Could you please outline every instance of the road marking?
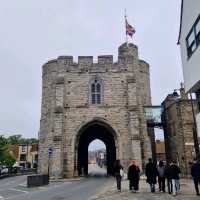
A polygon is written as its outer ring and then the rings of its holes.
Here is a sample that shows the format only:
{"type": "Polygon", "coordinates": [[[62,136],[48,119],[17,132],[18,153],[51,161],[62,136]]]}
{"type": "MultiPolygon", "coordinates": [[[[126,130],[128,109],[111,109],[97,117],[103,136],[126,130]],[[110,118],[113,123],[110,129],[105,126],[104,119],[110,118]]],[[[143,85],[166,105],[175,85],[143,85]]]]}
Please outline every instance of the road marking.
{"type": "Polygon", "coordinates": [[[38,189],[45,190],[48,188],[46,187],[38,187],[38,189]]]}
{"type": "Polygon", "coordinates": [[[0,196],[0,200],[4,200],[4,197],[2,196],[0,196]]]}
{"type": "Polygon", "coordinates": [[[26,184],[19,184],[19,186],[27,187],[26,186],[26,184]]]}
{"type": "Polygon", "coordinates": [[[27,182],[25,181],[20,184],[18,185],[22,186],[26,186],[27,182]]]}
{"type": "Polygon", "coordinates": [[[12,189],[8,189],[11,190],[21,192],[26,193],[30,193],[28,191],[20,190],[21,189],[10,188],[12,189]]]}

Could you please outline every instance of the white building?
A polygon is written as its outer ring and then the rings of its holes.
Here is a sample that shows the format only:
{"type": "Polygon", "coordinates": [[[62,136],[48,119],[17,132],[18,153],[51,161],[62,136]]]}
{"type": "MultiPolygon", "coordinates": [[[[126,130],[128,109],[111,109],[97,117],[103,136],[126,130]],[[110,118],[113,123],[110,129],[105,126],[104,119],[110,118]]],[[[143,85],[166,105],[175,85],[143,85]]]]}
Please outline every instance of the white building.
{"type": "MultiPolygon", "coordinates": [[[[186,92],[196,93],[196,95],[198,102],[198,106],[200,110],[200,0],[182,0],[181,11],[180,25],[180,29],[178,41],[178,44],[180,44],[182,63],[184,79],[185,86],[186,92]]],[[[199,130],[200,128],[200,112],[197,116],[197,124],[199,130]]],[[[200,133],[200,129],[198,132],[200,133]]]]}
{"type": "Polygon", "coordinates": [[[180,44],[181,53],[183,68],[184,79],[186,91],[194,92],[196,93],[200,88],[200,0],[182,0],[181,16],[180,27],[180,33],[179,35],[178,44],[180,44]]]}

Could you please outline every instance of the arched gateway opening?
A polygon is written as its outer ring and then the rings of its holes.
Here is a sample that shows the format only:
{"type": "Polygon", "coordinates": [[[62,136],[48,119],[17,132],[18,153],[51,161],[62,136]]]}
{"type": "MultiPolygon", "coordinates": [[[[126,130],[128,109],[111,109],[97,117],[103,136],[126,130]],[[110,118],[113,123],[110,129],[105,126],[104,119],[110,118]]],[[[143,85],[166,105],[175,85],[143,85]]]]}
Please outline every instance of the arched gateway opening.
{"type": "Polygon", "coordinates": [[[106,149],[106,158],[107,174],[109,175],[113,175],[113,165],[116,159],[116,134],[112,127],[105,123],[100,121],[92,121],[81,128],[78,134],[77,141],[77,163],[78,175],[88,175],[88,147],[89,145],[93,140],[98,139],[105,143],[106,149]]]}

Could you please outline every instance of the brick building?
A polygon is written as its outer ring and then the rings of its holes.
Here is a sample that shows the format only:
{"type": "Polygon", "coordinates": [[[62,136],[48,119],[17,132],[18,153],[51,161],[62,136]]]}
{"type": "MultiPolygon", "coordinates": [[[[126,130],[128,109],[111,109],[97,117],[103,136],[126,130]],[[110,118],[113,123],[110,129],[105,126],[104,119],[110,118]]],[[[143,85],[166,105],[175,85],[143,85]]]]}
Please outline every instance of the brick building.
{"type": "Polygon", "coordinates": [[[166,161],[166,157],[165,146],[165,142],[160,140],[156,140],[155,142],[156,150],[156,157],[157,161],[166,161]]]}
{"type": "Polygon", "coordinates": [[[10,152],[11,151],[12,151],[18,165],[23,167],[26,168],[36,168],[38,164],[38,144],[16,144],[14,145],[9,145],[10,152]]]}
{"type": "Polygon", "coordinates": [[[75,63],[72,56],[61,56],[54,60],[49,61],[43,65],[42,81],[42,101],[41,118],[39,140],[40,140],[39,157],[39,168],[40,172],[47,172],[49,162],[50,175],[57,177],[71,177],[80,174],[83,170],[86,175],[88,171],[88,146],[94,139],[99,139],[105,143],[107,154],[107,170],[108,174],[112,174],[112,170],[115,159],[120,159],[123,165],[127,168],[129,159],[137,159],[142,167],[151,155],[152,156],[150,137],[148,133],[144,111],[144,105],[151,105],[149,65],[144,61],[139,59],[137,46],[131,43],[123,43],[118,50],[118,58],[117,62],[113,62],[113,55],[98,56],[98,62],[94,64],[92,56],[78,56],[78,62],[75,63]],[[52,156],[48,158],[48,147],[53,149],[52,156]]]}

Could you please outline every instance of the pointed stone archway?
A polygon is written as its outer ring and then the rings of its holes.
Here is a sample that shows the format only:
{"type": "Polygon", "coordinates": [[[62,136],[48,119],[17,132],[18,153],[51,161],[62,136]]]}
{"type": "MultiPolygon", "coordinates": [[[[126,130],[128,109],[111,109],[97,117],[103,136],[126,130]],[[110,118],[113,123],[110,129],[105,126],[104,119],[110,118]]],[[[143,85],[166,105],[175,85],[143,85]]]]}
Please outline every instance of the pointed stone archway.
{"type": "Polygon", "coordinates": [[[104,143],[106,147],[107,163],[107,174],[109,175],[113,175],[113,165],[116,159],[116,148],[117,138],[116,133],[112,127],[106,123],[99,120],[95,120],[91,122],[90,122],[83,126],[81,128],[78,133],[76,140],[76,148],[75,152],[76,156],[76,163],[78,175],[88,175],[88,147],[91,142],[96,139],[100,140],[104,143]]]}

